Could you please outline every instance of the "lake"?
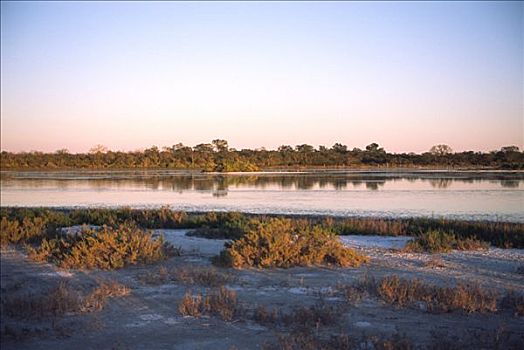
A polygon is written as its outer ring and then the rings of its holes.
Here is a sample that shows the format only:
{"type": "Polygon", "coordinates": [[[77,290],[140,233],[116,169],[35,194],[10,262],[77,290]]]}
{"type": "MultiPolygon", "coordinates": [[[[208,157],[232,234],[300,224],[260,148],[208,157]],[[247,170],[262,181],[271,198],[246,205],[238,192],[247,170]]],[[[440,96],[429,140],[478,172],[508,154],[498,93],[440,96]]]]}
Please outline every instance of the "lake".
{"type": "Polygon", "coordinates": [[[425,216],[480,220],[494,220],[524,222],[524,172],[480,171],[337,171],[213,174],[160,170],[146,171],[92,171],[28,172],[2,171],[0,183],[2,206],[97,207],[129,206],[136,208],[151,208],[169,205],[172,209],[191,211],[238,211],[254,213],[299,214],[318,214],[322,215],[400,217],[425,216]]]}

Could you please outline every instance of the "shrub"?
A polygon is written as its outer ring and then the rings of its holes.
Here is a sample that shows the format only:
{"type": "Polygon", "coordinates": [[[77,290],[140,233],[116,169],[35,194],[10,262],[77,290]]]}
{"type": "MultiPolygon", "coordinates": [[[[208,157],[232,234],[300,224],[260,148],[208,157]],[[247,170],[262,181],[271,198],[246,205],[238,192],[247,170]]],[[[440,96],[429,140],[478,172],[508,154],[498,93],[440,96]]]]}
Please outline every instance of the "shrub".
{"type": "Polygon", "coordinates": [[[172,282],[180,282],[185,284],[206,286],[207,287],[218,287],[236,280],[235,276],[231,274],[222,272],[215,268],[211,267],[201,267],[197,266],[185,267],[179,267],[168,269],[162,266],[155,271],[146,273],[140,276],[140,279],[147,284],[164,284],[172,282]]]}
{"type": "Polygon", "coordinates": [[[39,217],[32,218],[26,217],[21,220],[16,219],[10,220],[6,217],[2,217],[0,225],[0,246],[5,246],[11,244],[25,243],[43,235],[46,228],[46,221],[39,217]]]}
{"type": "Polygon", "coordinates": [[[85,297],[82,304],[82,311],[97,311],[103,309],[105,306],[108,298],[128,296],[131,292],[129,288],[124,285],[114,281],[102,281],[96,289],[85,297]]]}
{"type": "Polygon", "coordinates": [[[274,218],[258,223],[241,238],[230,243],[226,243],[226,248],[213,262],[236,268],[251,267],[257,267],[261,268],[278,267],[288,268],[294,266],[331,265],[346,267],[350,266],[357,267],[363,262],[367,262],[367,258],[359,254],[355,250],[345,247],[334,234],[317,225],[312,227],[303,222],[294,223],[291,219],[278,219],[274,218]]]}
{"type": "Polygon", "coordinates": [[[204,302],[204,299],[201,294],[195,296],[191,295],[188,291],[184,296],[181,302],[179,303],[178,308],[179,311],[182,315],[187,316],[199,317],[207,311],[208,307],[204,302]]]}
{"type": "Polygon", "coordinates": [[[496,312],[498,294],[492,291],[486,290],[477,285],[469,284],[459,284],[454,287],[440,287],[428,284],[418,279],[410,280],[402,279],[395,275],[383,279],[375,286],[377,295],[388,303],[400,306],[405,306],[423,302],[428,311],[445,312],[449,312],[457,310],[461,310],[468,313],[475,312],[496,312]]]}
{"type": "Polygon", "coordinates": [[[203,297],[201,294],[194,296],[189,293],[186,293],[183,298],[178,307],[180,313],[185,316],[189,316],[198,317],[205,314],[218,316],[225,321],[231,321],[240,312],[236,292],[223,287],[221,287],[210,292],[209,296],[203,297]]]}
{"type": "Polygon", "coordinates": [[[219,271],[215,268],[209,267],[180,267],[172,270],[172,278],[177,281],[184,283],[191,284],[195,284],[210,287],[218,287],[231,282],[235,280],[234,276],[230,274],[219,271]]]}
{"type": "Polygon", "coordinates": [[[342,314],[342,310],[334,308],[321,301],[308,307],[303,306],[294,308],[294,309],[287,313],[274,309],[269,310],[263,306],[258,306],[254,311],[253,316],[253,320],[261,324],[268,326],[276,326],[281,325],[290,326],[294,329],[306,329],[317,328],[320,326],[328,326],[336,324],[342,314]]]}
{"type": "Polygon", "coordinates": [[[477,250],[486,249],[489,247],[489,243],[472,238],[457,238],[454,234],[438,230],[431,230],[422,234],[407,244],[404,250],[410,252],[426,252],[435,253],[448,252],[453,249],[458,250],[477,250]]]}
{"type": "MultiPolygon", "coordinates": [[[[175,211],[167,207],[156,209],[136,209],[126,208],[108,209],[96,208],[71,210],[63,209],[35,208],[23,208],[1,207],[0,216],[21,222],[26,218],[33,219],[38,217],[47,222],[50,227],[61,227],[84,224],[116,226],[126,222],[134,222],[141,227],[148,228],[202,228],[191,234],[214,238],[238,239],[251,229],[251,221],[266,221],[268,215],[247,214],[235,212],[218,212],[196,213],[175,211]]],[[[435,230],[453,234],[458,238],[472,238],[490,243],[495,246],[503,248],[524,248],[524,223],[516,223],[497,221],[479,221],[451,220],[440,218],[406,218],[387,219],[372,217],[365,217],[343,218],[310,216],[307,220],[310,225],[320,225],[326,230],[338,234],[380,235],[395,236],[399,235],[418,236],[423,232],[435,230]]],[[[277,217],[287,217],[295,222],[304,221],[302,216],[286,216],[280,215],[277,217]]]]}
{"type": "Polygon", "coordinates": [[[62,281],[54,287],[42,294],[27,293],[17,296],[3,295],[1,304],[2,314],[19,319],[41,319],[47,317],[56,317],[65,315],[71,313],[76,313],[97,311],[103,309],[106,304],[107,297],[120,297],[128,295],[131,290],[117,282],[101,282],[91,293],[84,295],[79,291],[71,287],[69,283],[62,281]]]}
{"type": "Polygon", "coordinates": [[[163,237],[153,238],[151,233],[142,230],[132,225],[121,225],[115,229],[105,226],[98,230],[86,228],[78,235],[67,235],[49,240],[44,239],[38,248],[28,247],[30,257],[38,261],[46,261],[54,263],[63,268],[91,269],[96,268],[107,270],[121,268],[127,265],[142,263],[150,263],[162,260],[175,253],[174,248],[163,241],[163,237]]]}
{"type": "Polygon", "coordinates": [[[514,314],[516,316],[524,316],[524,295],[519,295],[514,292],[515,291],[509,291],[502,300],[501,304],[503,308],[511,310],[514,314]]]}

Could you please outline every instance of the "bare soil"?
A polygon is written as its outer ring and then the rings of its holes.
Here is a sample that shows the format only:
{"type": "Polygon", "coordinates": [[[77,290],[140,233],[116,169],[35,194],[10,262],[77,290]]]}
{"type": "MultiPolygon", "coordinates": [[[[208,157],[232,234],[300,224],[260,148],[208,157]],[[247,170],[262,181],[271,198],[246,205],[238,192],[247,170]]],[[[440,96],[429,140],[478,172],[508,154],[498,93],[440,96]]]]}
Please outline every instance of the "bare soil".
{"type": "Polygon", "coordinates": [[[333,307],[341,317],[335,325],[318,327],[313,330],[320,337],[341,333],[356,337],[371,336],[389,337],[396,333],[406,335],[418,348],[426,348],[438,342],[471,336],[477,343],[470,343],[471,347],[490,349],[500,345],[495,335],[501,328],[514,344],[524,344],[524,318],[503,310],[492,314],[429,313],[422,307],[398,308],[387,304],[370,295],[352,303],[347,301],[340,287],[367,278],[379,278],[393,274],[406,278],[419,278],[436,285],[453,285],[459,282],[474,282],[503,293],[511,289],[521,294],[524,289],[524,275],[517,269],[524,265],[524,250],[492,248],[486,251],[472,252],[456,252],[435,255],[404,253],[399,250],[410,238],[404,237],[378,237],[346,236],[341,240],[371,257],[371,262],[357,269],[323,268],[317,267],[263,270],[216,269],[233,277],[226,287],[235,290],[244,311],[230,323],[213,316],[185,317],[178,312],[178,305],[185,293],[205,293],[209,287],[176,281],[156,279],[161,269],[211,267],[210,258],[221,250],[225,241],[186,236],[187,230],[161,230],[168,241],[182,248],[183,254],[156,265],[132,267],[114,271],[83,271],[61,270],[51,264],[38,264],[30,261],[21,248],[8,248],[1,251],[1,288],[3,301],[6,297],[43,294],[64,279],[74,288],[84,292],[92,289],[100,279],[115,280],[131,288],[131,295],[111,299],[102,311],[30,319],[7,315],[2,309],[1,322],[2,332],[1,349],[260,349],[265,344],[276,343],[278,334],[286,334],[291,330],[281,325],[262,325],[255,322],[252,315],[257,305],[287,311],[299,306],[309,306],[321,302],[333,307]]]}

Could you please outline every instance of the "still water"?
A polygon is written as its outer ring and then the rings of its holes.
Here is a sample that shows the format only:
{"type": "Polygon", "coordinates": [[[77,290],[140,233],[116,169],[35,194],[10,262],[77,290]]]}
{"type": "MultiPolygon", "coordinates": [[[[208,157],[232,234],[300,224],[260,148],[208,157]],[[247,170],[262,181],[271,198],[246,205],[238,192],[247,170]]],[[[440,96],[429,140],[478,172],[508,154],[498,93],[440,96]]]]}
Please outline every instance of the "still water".
{"type": "Polygon", "coordinates": [[[1,206],[98,207],[128,206],[138,208],[148,208],[169,205],[172,209],[192,211],[238,211],[256,213],[324,214],[342,216],[364,216],[399,217],[424,216],[524,222],[524,172],[478,172],[418,171],[399,172],[353,171],[321,172],[209,174],[157,170],[153,171],[129,171],[1,172],[1,206]]]}

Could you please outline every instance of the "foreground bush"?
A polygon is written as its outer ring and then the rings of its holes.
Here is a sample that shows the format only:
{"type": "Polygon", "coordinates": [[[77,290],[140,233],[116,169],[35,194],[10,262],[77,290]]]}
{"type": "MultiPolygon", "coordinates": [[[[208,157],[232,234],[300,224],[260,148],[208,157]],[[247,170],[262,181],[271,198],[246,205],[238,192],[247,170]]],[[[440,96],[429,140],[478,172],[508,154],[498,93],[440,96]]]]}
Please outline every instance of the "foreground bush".
{"type": "Polygon", "coordinates": [[[40,236],[44,233],[46,226],[46,221],[40,217],[32,218],[26,217],[22,220],[14,219],[11,220],[3,216],[0,225],[0,245],[5,246],[9,244],[15,244],[28,242],[40,236]]]}
{"type": "Polygon", "coordinates": [[[331,265],[346,267],[357,267],[368,260],[365,256],[361,255],[354,250],[344,246],[333,233],[324,229],[320,226],[311,226],[304,222],[294,222],[289,219],[270,219],[263,222],[259,222],[241,238],[230,243],[226,243],[226,249],[215,259],[215,263],[237,268],[250,267],[266,268],[273,267],[279,267],[286,268],[294,266],[331,265]]]}
{"type": "Polygon", "coordinates": [[[428,311],[441,312],[449,312],[459,310],[469,313],[474,312],[496,312],[497,308],[498,294],[492,291],[484,289],[477,285],[467,284],[459,284],[454,287],[441,287],[425,283],[418,279],[410,280],[402,279],[395,275],[384,278],[375,286],[375,291],[379,297],[388,303],[400,306],[406,306],[419,303],[423,303],[428,311]]]}
{"type": "Polygon", "coordinates": [[[439,253],[448,252],[452,250],[477,250],[486,249],[489,247],[489,243],[472,238],[460,238],[452,233],[448,233],[438,230],[431,230],[424,233],[412,241],[408,242],[407,246],[405,247],[405,251],[412,252],[422,252],[439,253]]]}
{"type": "Polygon", "coordinates": [[[163,237],[153,238],[151,233],[142,230],[132,225],[121,225],[115,229],[105,226],[98,230],[84,228],[79,235],[67,235],[51,239],[43,239],[40,245],[36,248],[28,247],[30,257],[35,260],[51,262],[61,267],[66,268],[91,269],[96,268],[107,270],[121,268],[125,266],[140,263],[150,263],[163,260],[174,253],[174,249],[163,241],[163,237]]]}

